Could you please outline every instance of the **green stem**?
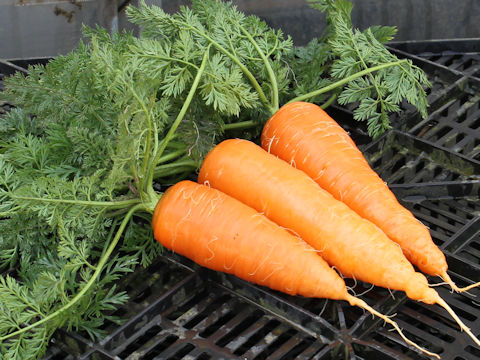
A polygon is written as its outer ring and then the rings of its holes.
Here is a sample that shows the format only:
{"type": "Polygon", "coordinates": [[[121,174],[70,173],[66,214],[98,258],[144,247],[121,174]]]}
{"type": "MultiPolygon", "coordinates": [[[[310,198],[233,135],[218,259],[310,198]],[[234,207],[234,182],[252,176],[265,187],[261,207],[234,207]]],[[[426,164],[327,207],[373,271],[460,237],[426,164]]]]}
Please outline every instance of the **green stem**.
{"type": "Polygon", "coordinates": [[[194,166],[181,166],[183,167],[178,167],[167,169],[162,169],[159,171],[155,171],[155,177],[156,179],[168,177],[174,175],[182,174],[186,172],[191,173],[197,168],[197,166],[193,167],[194,166]]]}
{"type": "Polygon", "coordinates": [[[197,73],[191,88],[183,105],[175,120],[170,128],[161,144],[159,149],[152,161],[149,168],[147,175],[147,184],[151,185],[153,183],[154,173],[155,169],[161,158],[165,149],[172,138],[186,113],[195,93],[207,63],[208,59],[209,47],[208,47],[204,54],[201,65],[197,73]]]}
{"type": "Polygon", "coordinates": [[[126,200],[112,201],[94,201],[84,200],[64,199],[60,199],[48,198],[36,197],[18,196],[12,195],[16,199],[32,201],[44,202],[49,203],[60,203],[76,205],[93,206],[101,207],[122,208],[127,207],[133,205],[139,204],[140,200],[138,198],[126,200]]]}
{"type": "Polygon", "coordinates": [[[228,51],[213,39],[203,32],[194,27],[190,24],[185,22],[179,22],[182,26],[190,29],[199,35],[203,37],[222,53],[231,59],[241,70],[249,80],[254,88],[255,88],[262,102],[266,104],[270,111],[272,110],[271,106],[260,85],[257,81],[253,74],[249,71],[247,67],[241,63],[239,59],[228,51]]]}
{"type": "Polygon", "coordinates": [[[328,107],[334,103],[337,97],[337,94],[332,94],[326,102],[321,105],[321,108],[324,109],[328,108],[328,107]]]}
{"type": "Polygon", "coordinates": [[[288,103],[299,101],[304,101],[316,96],[330,91],[351,81],[355,79],[360,77],[382,69],[390,67],[399,65],[408,61],[404,59],[398,61],[386,63],[360,71],[345,78],[322,88],[297,97],[292,99],[287,102],[288,103]]]}
{"type": "Polygon", "coordinates": [[[265,67],[269,76],[272,87],[272,114],[279,109],[279,99],[278,84],[274,72],[272,68],[269,60],[260,48],[258,44],[248,31],[240,24],[237,24],[241,30],[247,38],[252,44],[262,59],[265,65],[265,67]]]}
{"type": "Polygon", "coordinates": [[[190,159],[186,159],[186,160],[174,162],[175,163],[166,164],[156,167],[154,176],[156,178],[166,176],[174,175],[187,170],[193,171],[199,167],[199,163],[196,161],[190,159]]]}
{"type": "MultiPolygon", "coordinates": [[[[130,89],[134,97],[140,105],[145,115],[147,126],[147,140],[144,159],[143,164],[143,173],[146,173],[148,167],[150,151],[151,146],[152,130],[152,123],[151,119],[150,114],[144,102],[130,85],[126,83],[126,84],[130,89]]],[[[142,190],[144,189],[143,178],[142,176],[140,179],[139,189],[142,190]]],[[[139,192],[142,193],[142,191],[139,192]]]]}
{"type": "Polygon", "coordinates": [[[186,148],[184,148],[170,153],[159,158],[158,161],[157,165],[160,164],[161,164],[179,157],[180,156],[184,155],[186,151],[186,148]]]}
{"type": "Polygon", "coordinates": [[[259,123],[252,120],[248,120],[248,121],[237,122],[235,123],[225,124],[222,126],[222,130],[225,131],[231,130],[246,129],[255,127],[260,124],[257,124],[259,123]]]}
{"type": "Polygon", "coordinates": [[[197,161],[190,159],[185,159],[185,160],[172,163],[166,164],[159,166],[157,166],[155,170],[165,169],[169,169],[174,168],[178,166],[187,166],[198,167],[199,163],[197,161]]]}
{"type": "Polygon", "coordinates": [[[0,336],[0,341],[3,341],[9,338],[17,336],[38,326],[51,320],[67,310],[77,303],[86,293],[92,286],[98,278],[111,254],[119,241],[128,222],[135,212],[141,209],[147,210],[144,204],[138,204],[132,207],[122,221],[114,238],[109,246],[97,264],[96,269],[92,276],[82,289],[66,304],[59,309],[47,316],[36,322],[21,329],[1,337],[0,336]]]}

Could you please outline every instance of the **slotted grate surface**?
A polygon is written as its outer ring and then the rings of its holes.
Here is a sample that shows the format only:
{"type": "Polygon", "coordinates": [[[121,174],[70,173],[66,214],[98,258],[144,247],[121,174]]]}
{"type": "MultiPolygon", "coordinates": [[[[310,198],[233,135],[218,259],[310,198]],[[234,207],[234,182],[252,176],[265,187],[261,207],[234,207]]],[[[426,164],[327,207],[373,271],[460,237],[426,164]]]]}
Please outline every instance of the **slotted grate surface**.
{"type": "Polygon", "coordinates": [[[436,40],[418,41],[395,42],[390,45],[395,48],[417,56],[424,59],[445,67],[449,69],[467,76],[478,77],[480,74],[480,39],[453,39],[440,41],[436,40]]]}
{"type": "Polygon", "coordinates": [[[417,116],[411,118],[411,120],[403,123],[403,129],[416,136],[432,142],[440,146],[448,148],[454,151],[480,161],[480,96],[478,90],[479,86],[478,82],[471,80],[466,80],[463,91],[459,94],[457,89],[453,90],[446,95],[434,110],[430,111],[428,118],[424,120],[417,116]]]}
{"type": "MultiPolygon", "coordinates": [[[[186,259],[167,252],[147,269],[137,271],[118,285],[131,296],[128,304],[113,313],[127,320],[122,326],[108,321],[103,328],[107,336],[100,341],[94,343],[81,333],[58,331],[49,347],[45,359],[198,359],[357,359],[425,359],[416,350],[410,349],[390,327],[361,310],[342,302],[289,296],[247,283],[234,277],[202,269],[186,259]]],[[[462,286],[480,280],[480,188],[477,134],[479,113],[477,81],[446,66],[438,66],[420,57],[420,66],[426,70],[433,84],[428,93],[430,116],[423,124],[415,110],[405,104],[403,114],[394,119],[401,131],[392,131],[372,144],[364,129],[354,122],[348,109],[332,109],[332,114],[349,132],[365,153],[372,165],[389,184],[403,204],[430,228],[434,240],[446,254],[452,279],[462,286]],[[454,127],[450,131],[443,130],[439,123],[454,127]]],[[[480,359],[480,351],[442,308],[409,301],[403,294],[347,280],[347,285],[366,302],[387,314],[396,313],[396,320],[410,338],[422,346],[441,355],[444,359],[465,360],[480,359]]],[[[442,285],[438,291],[476,335],[480,335],[480,308],[474,297],[468,294],[453,294],[442,285]]],[[[0,69],[0,73],[9,74],[15,69],[10,66],[0,69]]],[[[470,291],[479,298],[480,290],[470,291]]],[[[27,66],[20,61],[15,66],[27,66]]]]}
{"type": "Polygon", "coordinates": [[[418,56],[434,62],[447,67],[451,69],[465,74],[466,75],[478,77],[480,73],[480,54],[459,54],[447,51],[440,53],[433,53],[427,52],[419,53],[418,56]]]}
{"type": "Polygon", "coordinates": [[[475,159],[480,160],[480,44],[480,38],[470,40],[441,42],[435,41],[398,43],[393,45],[392,51],[396,52],[398,56],[409,58],[428,72],[432,80],[431,74],[438,74],[433,78],[431,94],[438,94],[429,99],[429,115],[427,119],[423,119],[413,111],[406,117],[401,117],[396,123],[396,127],[434,143],[475,159]],[[437,77],[444,79],[451,85],[439,88],[437,77]]]}

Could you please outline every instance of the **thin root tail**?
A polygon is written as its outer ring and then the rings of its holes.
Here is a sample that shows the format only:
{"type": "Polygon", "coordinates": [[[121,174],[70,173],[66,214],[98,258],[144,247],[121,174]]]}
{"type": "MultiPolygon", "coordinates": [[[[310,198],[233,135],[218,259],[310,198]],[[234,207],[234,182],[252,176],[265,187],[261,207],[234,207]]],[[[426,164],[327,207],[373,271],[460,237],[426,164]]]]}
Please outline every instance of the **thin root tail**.
{"type": "MultiPolygon", "coordinates": [[[[480,282],[478,282],[462,288],[459,288],[453,281],[447,273],[446,272],[440,276],[445,280],[445,281],[454,291],[459,293],[462,292],[466,292],[476,287],[480,286],[480,282]]],[[[471,294],[470,295],[474,296],[476,295],[471,294]]]]}
{"type": "Polygon", "coordinates": [[[346,300],[353,306],[357,306],[362,308],[368,311],[372,314],[378,317],[393,327],[407,344],[414,347],[420,351],[430,356],[440,359],[440,357],[438,354],[428,351],[406,337],[396,322],[391,319],[390,317],[380,313],[374,309],[362,300],[348,294],[348,298],[346,300]]]}
{"type": "Polygon", "coordinates": [[[449,305],[439,296],[438,297],[437,304],[443,307],[452,317],[457,323],[460,327],[462,331],[466,332],[479,347],[480,347],[480,341],[471,331],[461,320],[449,305]]]}

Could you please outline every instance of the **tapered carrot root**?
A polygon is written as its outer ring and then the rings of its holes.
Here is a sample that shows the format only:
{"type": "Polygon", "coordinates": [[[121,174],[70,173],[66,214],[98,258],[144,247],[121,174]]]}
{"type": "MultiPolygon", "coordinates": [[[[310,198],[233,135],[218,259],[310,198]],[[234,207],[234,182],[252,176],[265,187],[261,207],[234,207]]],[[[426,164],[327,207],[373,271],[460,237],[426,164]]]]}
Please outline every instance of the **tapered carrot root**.
{"type": "Polygon", "coordinates": [[[156,206],[152,223],[155,238],[165,247],[185,256],[210,269],[233,274],[245,280],[293,295],[334,299],[344,299],[345,287],[343,279],[301,239],[290,234],[251,208],[217,190],[188,181],[182,181],[167,190],[156,206]]]}
{"type": "Polygon", "coordinates": [[[427,354],[438,358],[438,355],[424,349],[405,337],[397,323],[372,308],[361,300],[350,295],[342,278],[318,255],[316,251],[301,239],[293,235],[253,209],[217,190],[188,181],[182,181],[167,190],[156,206],[152,221],[155,237],[162,245],[191,259],[203,266],[215,270],[233,274],[245,280],[293,295],[299,294],[304,296],[348,301],[353,306],[358,306],[381,318],[394,327],[408,344],[427,354]]]}
{"type": "MultiPolygon", "coordinates": [[[[364,219],[342,202],[337,200],[329,193],[320,187],[306,174],[274,156],[253,143],[245,140],[236,139],[224,141],[215,147],[205,158],[198,177],[198,181],[221,191],[254,208],[279,225],[298,235],[315,249],[329,264],[337,269],[345,276],[387,288],[404,291],[409,298],[429,304],[439,304],[448,310],[447,305],[434,289],[430,288],[424,275],[415,271],[411,263],[407,260],[399,246],[393,242],[374,224],[364,219]]],[[[451,313],[462,329],[467,329],[457,316],[451,313]]],[[[477,344],[478,340],[471,332],[467,332],[477,344]]]]}
{"type": "Polygon", "coordinates": [[[386,184],[371,168],[361,152],[347,133],[322,109],[316,105],[305,102],[294,102],[284,106],[269,119],[262,132],[262,148],[308,174],[314,180],[337,199],[342,201],[364,218],[372,222],[382,229],[388,237],[400,245],[406,257],[422,271],[433,276],[440,276],[457,291],[466,291],[480,284],[480,283],[464,288],[458,288],[448,276],[447,271],[448,266],[444,255],[432,240],[429,230],[405,208],[401,206],[386,184]]]}

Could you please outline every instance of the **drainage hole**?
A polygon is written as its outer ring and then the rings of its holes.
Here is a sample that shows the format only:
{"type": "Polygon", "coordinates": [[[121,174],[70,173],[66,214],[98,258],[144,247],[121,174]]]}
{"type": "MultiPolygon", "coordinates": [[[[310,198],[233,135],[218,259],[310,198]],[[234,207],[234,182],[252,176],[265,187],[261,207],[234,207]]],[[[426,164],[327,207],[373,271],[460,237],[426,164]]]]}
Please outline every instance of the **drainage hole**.
{"type": "Polygon", "coordinates": [[[191,344],[187,344],[184,346],[179,350],[172,356],[167,359],[169,360],[180,360],[186,355],[192,351],[195,347],[195,346],[191,344]]]}
{"type": "Polygon", "coordinates": [[[258,321],[264,314],[261,310],[256,310],[237,325],[227,334],[221,338],[215,344],[223,348],[225,346],[235,338],[239,336],[248,328],[258,321]]]}
{"type": "Polygon", "coordinates": [[[281,323],[277,320],[270,320],[260,329],[256,333],[249,337],[250,338],[234,351],[234,354],[239,356],[243,354],[247,351],[258,342],[265,338],[269,333],[277,327],[281,323]]]}
{"type": "Polygon", "coordinates": [[[163,329],[160,326],[156,325],[147,330],[146,332],[135,340],[121,353],[118,355],[122,358],[124,358],[135,351],[140,348],[149,341],[163,329]]]}
{"type": "Polygon", "coordinates": [[[144,360],[151,360],[162,353],[165,350],[175,343],[178,339],[178,336],[174,335],[168,335],[165,339],[165,340],[160,343],[141,358],[144,360]]]}
{"type": "Polygon", "coordinates": [[[221,305],[228,301],[230,298],[230,296],[225,294],[223,295],[218,297],[207,306],[198,314],[193,317],[193,318],[183,325],[186,329],[191,329],[214,312],[219,309],[221,305]]]}

